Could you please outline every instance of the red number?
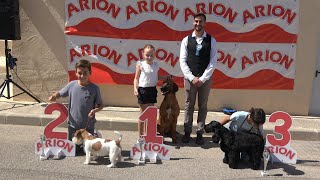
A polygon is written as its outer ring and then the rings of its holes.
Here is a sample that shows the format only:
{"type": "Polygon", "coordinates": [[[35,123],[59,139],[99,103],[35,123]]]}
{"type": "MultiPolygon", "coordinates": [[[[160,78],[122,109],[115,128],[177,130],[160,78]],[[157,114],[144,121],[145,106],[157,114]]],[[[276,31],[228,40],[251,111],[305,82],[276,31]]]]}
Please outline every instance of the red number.
{"type": "Polygon", "coordinates": [[[280,126],[275,126],[274,132],[282,135],[282,138],[280,139],[276,139],[274,134],[268,134],[267,137],[266,137],[269,143],[274,146],[285,146],[289,143],[291,139],[291,135],[289,131],[288,131],[292,124],[292,120],[290,115],[287,113],[282,111],[279,111],[272,113],[270,117],[269,118],[269,122],[275,123],[277,120],[282,120],[285,122],[280,126]]]}
{"type": "Polygon", "coordinates": [[[139,120],[146,123],[146,127],[145,129],[146,135],[142,136],[145,138],[146,142],[147,143],[151,142],[154,143],[163,144],[163,136],[157,136],[157,125],[156,121],[157,117],[157,108],[153,106],[152,107],[150,106],[140,115],[139,120]]]}
{"type": "Polygon", "coordinates": [[[45,114],[52,114],[52,112],[56,110],[60,112],[60,116],[54,120],[47,124],[47,125],[44,130],[44,135],[48,138],[53,139],[51,138],[64,139],[68,139],[68,133],[66,132],[53,132],[53,129],[63,123],[67,119],[68,115],[68,111],[66,107],[62,104],[58,103],[52,103],[54,104],[49,104],[45,109],[45,114]]]}

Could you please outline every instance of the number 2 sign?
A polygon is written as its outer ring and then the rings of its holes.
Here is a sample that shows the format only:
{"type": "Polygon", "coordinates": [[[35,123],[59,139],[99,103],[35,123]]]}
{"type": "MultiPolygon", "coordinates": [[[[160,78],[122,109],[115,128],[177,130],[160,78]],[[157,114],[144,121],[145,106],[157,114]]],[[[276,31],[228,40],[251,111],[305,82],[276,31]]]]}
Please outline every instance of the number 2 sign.
{"type": "Polygon", "coordinates": [[[53,103],[48,105],[45,109],[44,113],[47,114],[51,114],[55,111],[57,111],[61,114],[55,119],[48,123],[44,129],[44,134],[45,138],[41,140],[37,140],[35,143],[35,154],[40,154],[43,156],[44,154],[47,159],[50,155],[61,157],[59,156],[75,156],[75,144],[71,141],[68,140],[68,133],[66,132],[58,132],[54,131],[54,129],[66,121],[68,117],[68,110],[63,104],[57,103],[53,103]]]}
{"type": "Polygon", "coordinates": [[[271,154],[273,161],[278,162],[288,163],[292,164],[296,164],[297,158],[297,152],[293,149],[292,149],[290,145],[291,137],[289,130],[292,124],[292,120],[291,116],[287,113],[282,111],[278,111],[273,113],[272,113],[269,118],[269,122],[271,123],[275,123],[280,120],[282,120],[283,124],[279,126],[275,126],[274,131],[275,134],[268,134],[266,136],[266,146],[269,151],[271,154]],[[280,138],[276,138],[275,133],[282,137],[280,138]]]}
{"type": "Polygon", "coordinates": [[[67,120],[68,115],[68,111],[66,107],[62,104],[58,103],[52,103],[54,104],[49,104],[45,109],[44,113],[47,114],[51,114],[55,111],[61,112],[60,113],[60,115],[55,119],[49,123],[47,125],[44,130],[44,134],[46,137],[47,138],[51,138],[51,139],[55,138],[60,139],[68,139],[68,133],[66,132],[54,132],[53,129],[57,127],[67,120]]]}

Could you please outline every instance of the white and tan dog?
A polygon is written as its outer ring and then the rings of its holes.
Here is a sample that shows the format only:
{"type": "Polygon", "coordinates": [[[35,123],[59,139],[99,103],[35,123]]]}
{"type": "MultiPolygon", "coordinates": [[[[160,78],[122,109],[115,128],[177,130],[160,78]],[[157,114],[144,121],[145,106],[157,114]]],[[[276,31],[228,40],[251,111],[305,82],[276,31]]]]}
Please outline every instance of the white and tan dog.
{"type": "Polygon", "coordinates": [[[109,155],[109,157],[111,164],[106,167],[114,167],[117,162],[122,160],[121,152],[122,148],[121,149],[120,143],[122,139],[122,135],[118,131],[114,131],[115,133],[119,135],[119,136],[118,140],[114,140],[98,138],[94,137],[94,136],[84,129],[81,129],[76,131],[72,140],[76,145],[84,144],[84,149],[86,153],[86,160],[83,164],[89,164],[91,159],[91,155],[93,155],[91,160],[96,160],[97,156],[105,156],[109,155]]]}

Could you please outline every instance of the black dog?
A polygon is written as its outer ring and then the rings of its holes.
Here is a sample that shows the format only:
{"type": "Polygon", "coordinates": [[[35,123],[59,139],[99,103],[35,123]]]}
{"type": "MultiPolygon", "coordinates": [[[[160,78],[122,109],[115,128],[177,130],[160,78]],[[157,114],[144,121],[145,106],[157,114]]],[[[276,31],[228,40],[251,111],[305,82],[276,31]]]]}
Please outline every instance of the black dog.
{"type": "Polygon", "coordinates": [[[230,168],[236,169],[238,165],[240,158],[240,152],[246,152],[250,156],[250,160],[252,163],[252,169],[257,170],[260,166],[262,156],[264,148],[264,141],[262,136],[252,133],[248,133],[231,131],[226,128],[216,121],[213,121],[203,127],[207,133],[213,132],[212,141],[216,143],[220,142],[220,147],[223,152],[225,152],[225,156],[223,160],[224,163],[228,164],[230,168]]]}

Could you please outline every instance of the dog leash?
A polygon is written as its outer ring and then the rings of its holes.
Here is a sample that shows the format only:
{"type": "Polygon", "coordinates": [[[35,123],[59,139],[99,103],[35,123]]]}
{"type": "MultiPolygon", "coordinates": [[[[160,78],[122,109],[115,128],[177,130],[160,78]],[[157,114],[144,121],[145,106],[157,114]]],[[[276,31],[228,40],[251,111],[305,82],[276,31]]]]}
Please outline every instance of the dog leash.
{"type": "MultiPolygon", "coordinates": [[[[99,137],[98,132],[94,127],[93,132],[93,134],[92,135],[96,137],[99,137]]],[[[88,128],[89,121],[91,121],[91,120],[89,117],[85,127],[83,128],[86,129],[88,132],[87,126],[88,128]]]]}
{"type": "MultiPolygon", "coordinates": [[[[84,126],[84,130],[85,128],[86,130],[89,123],[90,119],[89,116],[85,127],[84,126]]],[[[95,101],[94,102],[95,104],[95,101]]],[[[94,117],[95,117],[95,116],[94,115],[94,117]]]]}
{"type": "Polygon", "coordinates": [[[85,129],[87,129],[87,127],[89,123],[90,119],[88,118],[86,125],[84,128],[85,129]]]}

